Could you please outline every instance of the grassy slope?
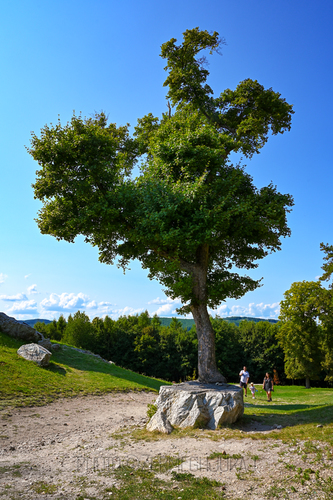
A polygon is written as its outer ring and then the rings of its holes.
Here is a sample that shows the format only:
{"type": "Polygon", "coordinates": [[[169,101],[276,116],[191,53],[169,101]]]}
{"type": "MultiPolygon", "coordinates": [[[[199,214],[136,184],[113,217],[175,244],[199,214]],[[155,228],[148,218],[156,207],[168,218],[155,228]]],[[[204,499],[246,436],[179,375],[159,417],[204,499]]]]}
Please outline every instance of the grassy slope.
{"type": "MultiPolygon", "coordinates": [[[[80,353],[65,345],[61,351],[53,354],[48,368],[40,368],[36,364],[19,357],[16,352],[23,342],[12,339],[0,332],[0,407],[44,404],[57,398],[88,394],[96,394],[113,391],[144,390],[158,391],[160,386],[168,383],[164,381],[150,378],[103,362],[92,356],[80,353]]],[[[333,445],[333,389],[314,388],[309,390],[298,386],[276,386],[273,395],[273,403],[267,403],[264,391],[259,386],[255,401],[250,394],[245,399],[245,412],[241,421],[233,426],[233,430],[224,429],[232,437],[245,437],[247,433],[239,434],[238,428],[251,421],[280,425],[284,427],[278,434],[270,433],[269,437],[287,438],[316,439],[323,440],[333,445]]],[[[252,438],[263,438],[262,434],[251,434],[252,438]]]]}
{"type": "Polygon", "coordinates": [[[143,376],[131,371],[104,362],[90,355],[81,353],[67,346],[63,346],[62,350],[52,355],[51,362],[47,368],[38,367],[35,363],[26,360],[17,355],[17,350],[24,342],[13,339],[0,332],[0,408],[9,405],[17,406],[43,404],[59,397],[66,397],[81,394],[95,394],[114,391],[143,390],[149,390],[158,391],[160,386],[167,384],[167,382],[143,376]]]}

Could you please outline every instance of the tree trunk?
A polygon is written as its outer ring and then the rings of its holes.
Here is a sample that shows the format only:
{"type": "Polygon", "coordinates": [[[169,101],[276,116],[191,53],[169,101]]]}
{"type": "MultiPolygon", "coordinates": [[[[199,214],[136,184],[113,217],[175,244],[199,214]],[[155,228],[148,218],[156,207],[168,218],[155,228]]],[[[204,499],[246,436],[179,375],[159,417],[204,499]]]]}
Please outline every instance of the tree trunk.
{"type": "Polygon", "coordinates": [[[306,377],[305,382],[306,389],[310,389],[311,388],[310,383],[310,378],[308,377],[306,377]]]}
{"type": "Polygon", "coordinates": [[[198,341],[198,378],[200,382],[207,383],[226,382],[226,380],[218,370],[216,365],[215,350],[215,335],[212,327],[207,309],[207,274],[209,254],[209,247],[206,243],[198,247],[196,254],[196,264],[188,268],[192,276],[193,283],[192,288],[194,297],[191,303],[191,310],[196,326],[198,341]]]}
{"type": "Polygon", "coordinates": [[[216,365],[215,350],[215,335],[210,320],[206,304],[202,304],[197,306],[191,306],[192,314],[195,322],[198,340],[198,380],[203,383],[207,383],[226,382],[226,380],[218,370],[216,365]]]}

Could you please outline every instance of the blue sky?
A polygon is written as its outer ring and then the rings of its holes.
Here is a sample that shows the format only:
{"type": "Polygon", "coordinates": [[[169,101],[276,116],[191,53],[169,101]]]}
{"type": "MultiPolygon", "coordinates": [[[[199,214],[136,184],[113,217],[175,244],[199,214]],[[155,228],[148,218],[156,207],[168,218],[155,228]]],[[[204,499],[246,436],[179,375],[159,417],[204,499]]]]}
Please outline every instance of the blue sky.
{"type": "Polygon", "coordinates": [[[44,125],[60,119],[65,124],[74,110],[88,116],[104,109],[113,123],[135,125],[137,119],[150,112],[157,116],[166,111],[164,61],[159,56],[161,44],[173,37],[181,41],[184,30],[196,27],[219,32],[226,40],[222,56],[215,55],[209,59],[210,84],[216,95],[247,78],[257,79],[265,87],[278,92],[295,107],[291,132],[271,138],[260,154],[246,164],[258,188],[273,182],[280,192],[294,195],[295,205],[288,219],[293,235],[283,241],[282,250],[267,257],[250,276],[263,278],[262,287],[238,300],[228,300],[211,314],[277,317],[279,302],[292,282],[304,280],[313,280],[321,273],[322,257],[319,247],[320,241],[333,244],[332,217],[332,187],[333,175],[331,155],[333,103],[332,99],[333,5],[332,0],[303,2],[299,0],[272,2],[261,0],[248,1],[213,0],[207,4],[195,0],[147,1],[78,0],[52,2],[20,0],[16,2],[2,2],[0,9],[1,128],[0,139],[1,196],[0,203],[0,311],[19,319],[40,317],[50,319],[84,309],[90,317],[108,315],[115,318],[122,314],[134,314],[146,309],[152,314],[172,316],[179,303],[168,300],[158,282],[149,280],[137,261],[125,275],[115,266],[107,266],[98,262],[98,252],[79,237],[74,244],[58,242],[52,237],[40,234],[34,219],[41,204],[33,198],[32,185],[37,165],[24,149],[29,145],[31,131],[38,133],[44,125]]]}

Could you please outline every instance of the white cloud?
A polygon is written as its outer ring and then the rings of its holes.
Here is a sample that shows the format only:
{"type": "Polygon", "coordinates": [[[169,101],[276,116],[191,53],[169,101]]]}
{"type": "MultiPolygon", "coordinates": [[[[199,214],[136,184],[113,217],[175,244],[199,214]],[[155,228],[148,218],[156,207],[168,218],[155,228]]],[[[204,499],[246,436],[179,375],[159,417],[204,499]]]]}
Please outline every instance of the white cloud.
{"type": "Polygon", "coordinates": [[[15,303],[8,311],[10,313],[15,315],[20,314],[25,314],[23,315],[30,314],[38,314],[37,307],[37,303],[33,300],[26,300],[24,301],[15,303]]]}
{"type": "Polygon", "coordinates": [[[27,291],[28,289],[28,294],[35,294],[39,293],[37,291],[37,286],[38,285],[34,284],[32,285],[29,287],[28,287],[27,291]]]}
{"type": "Polygon", "coordinates": [[[3,284],[5,280],[8,276],[3,273],[0,273],[0,285],[2,282],[3,284]]]}
{"type": "Polygon", "coordinates": [[[86,307],[89,309],[97,309],[98,306],[96,301],[94,300],[93,300],[87,304],[86,307]]]}
{"type": "Polygon", "coordinates": [[[160,307],[155,311],[152,314],[152,315],[163,316],[176,312],[172,309],[174,309],[174,303],[170,303],[172,304],[165,304],[160,307]]]}
{"type": "Polygon", "coordinates": [[[115,317],[122,315],[136,314],[138,312],[142,312],[142,309],[138,310],[128,307],[123,308],[125,309],[114,309],[114,304],[107,302],[97,302],[96,300],[92,300],[88,295],[81,293],[76,294],[72,293],[63,293],[61,294],[51,293],[48,298],[43,299],[40,303],[42,310],[41,314],[49,313],[53,314],[58,313],[73,313],[80,309],[82,311],[84,309],[89,317],[111,315],[115,317]]]}
{"type": "Polygon", "coordinates": [[[98,305],[98,312],[102,315],[109,315],[114,313],[114,306],[112,303],[108,302],[99,302],[98,305]]]}
{"type": "Polygon", "coordinates": [[[234,305],[230,307],[225,304],[222,305],[215,310],[209,312],[214,315],[216,314],[221,317],[234,316],[246,316],[251,317],[270,318],[277,319],[280,311],[280,307],[279,302],[271,304],[258,303],[260,304],[251,303],[247,306],[234,305]]]}
{"type": "Polygon", "coordinates": [[[162,299],[158,297],[159,298],[153,299],[154,300],[148,302],[148,304],[171,304],[178,303],[181,301],[178,299],[172,299],[168,297],[164,299],[162,297],[162,299]]]}
{"type": "Polygon", "coordinates": [[[48,299],[43,299],[40,304],[44,311],[59,312],[75,312],[79,309],[85,309],[90,302],[91,304],[89,297],[82,293],[78,293],[77,295],[73,293],[63,293],[59,295],[54,293],[52,293],[48,299]]]}
{"type": "Polygon", "coordinates": [[[10,296],[8,295],[0,295],[0,299],[4,301],[8,301],[12,302],[21,301],[27,300],[27,298],[25,294],[19,293],[18,294],[10,296]]]}
{"type": "Polygon", "coordinates": [[[31,276],[31,273],[26,275],[23,277],[26,279],[31,276]]]}
{"type": "Polygon", "coordinates": [[[119,316],[134,316],[135,314],[139,314],[143,312],[144,310],[142,307],[138,309],[133,309],[133,307],[129,307],[127,306],[122,309],[117,309],[113,312],[119,316]]]}

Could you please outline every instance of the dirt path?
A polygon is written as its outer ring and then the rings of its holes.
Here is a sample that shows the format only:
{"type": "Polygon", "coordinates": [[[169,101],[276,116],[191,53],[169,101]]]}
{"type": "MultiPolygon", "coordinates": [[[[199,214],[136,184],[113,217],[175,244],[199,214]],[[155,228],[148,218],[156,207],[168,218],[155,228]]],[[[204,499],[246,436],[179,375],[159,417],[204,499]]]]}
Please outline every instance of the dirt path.
{"type": "MultiPolygon", "coordinates": [[[[223,493],[227,499],[248,498],[261,500],[283,487],[278,497],[295,499],[308,498],[327,498],[321,489],[317,487],[315,471],[325,480],[332,474],[332,461],[322,445],[305,454],[302,442],[294,445],[284,444],[279,440],[253,440],[249,437],[241,440],[225,440],[222,436],[217,441],[205,437],[205,431],[198,430],[195,438],[162,438],[155,441],[134,440],[127,431],[136,428],[145,428],[147,405],[156,399],[156,393],[120,393],[60,400],[46,406],[0,411],[0,499],[43,499],[109,498],[111,494],[106,491],[118,484],[112,472],[115,468],[128,463],[153,468],[161,479],[170,480],[170,473],[158,468],[159,460],[162,464],[170,457],[180,457],[183,461],[178,471],[188,471],[197,476],[204,476],[224,482],[223,493]],[[301,481],[299,467],[302,471],[312,469],[308,480],[301,481]],[[215,458],[208,459],[213,453],[220,455],[215,458]],[[231,458],[223,459],[222,452],[231,458]]],[[[248,428],[244,432],[258,431],[267,432],[265,428],[260,429],[248,428]]]]}

